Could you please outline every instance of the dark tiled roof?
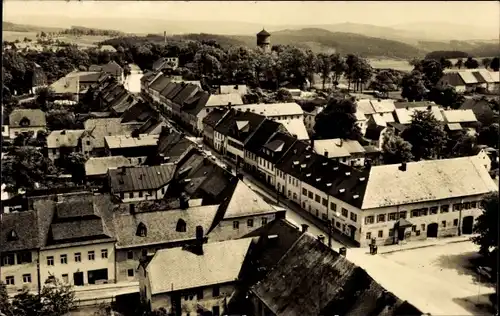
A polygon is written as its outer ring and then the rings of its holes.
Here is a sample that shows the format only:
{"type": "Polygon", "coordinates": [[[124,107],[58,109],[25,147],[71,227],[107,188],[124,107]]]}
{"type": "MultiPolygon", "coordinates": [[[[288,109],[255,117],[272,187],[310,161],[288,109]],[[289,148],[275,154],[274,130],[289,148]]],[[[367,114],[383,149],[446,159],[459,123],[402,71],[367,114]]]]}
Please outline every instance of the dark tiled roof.
{"type": "Polygon", "coordinates": [[[66,222],[53,223],[50,228],[51,232],[51,242],[56,244],[61,243],[75,241],[82,241],[91,239],[110,238],[106,234],[104,228],[101,218],[94,218],[90,219],[83,219],[66,222]]]}
{"type": "Polygon", "coordinates": [[[229,136],[243,142],[253,133],[260,124],[264,121],[265,117],[251,112],[236,111],[232,109],[230,113],[224,117],[215,129],[220,133],[224,135],[229,136]],[[237,122],[241,122],[243,121],[248,122],[248,128],[243,131],[238,130],[237,122]]]}
{"type": "Polygon", "coordinates": [[[39,247],[40,242],[36,211],[24,211],[24,212],[0,214],[1,223],[0,236],[0,252],[5,252],[25,250],[35,249],[39,247]],[[10,238],[11,233],[14,233],[14,238],[10,238]]]}
{"type": "Polygon", "coordinates": [[[165,87],[160,93],[161,95],[165,97],[169,95],[172,91],[178,87],[178,84],[173,82],[169,82],[165,87]]]}
{"type": "Polygon", "coordinates": [[[414,102],[394,102],[394,105],[396,109],[413,108],[417,107],[420,108],[431,106],[436,106],[436,104],[430,101],[416,101],[414,102]]]}
{"type": "Polygon", "coordinates": [[[103,75],[104,74],[98,73],[88,73],[90,74],[85,74],[81,76],[79,76],[79,81],[82,82],[98,82],[99,80],[103,75]]]}
{"type": "Polygon", "coordinates": [[[114,99],[109,105],[109,107],[113,109],[112,110],[118,114],[121,114],[138,102],[137,100],[132,94],[128,93],[122,93],[119,98],[114,99]]]}
{"type": "Polygon", "coordinates": [[[348,315],[395,315],[394,310],[405,303],[390,293],[386,293],[385,289],[373,280],[365,271],[317,240],[307,233],[302,235],[281,259],[275,268],[262,281],[255,285],[251,289],[275,315],[302,316],[333,315],[333,314],[348,315]]]}
{"type": "Polygon", "coordinates": [[[145,102],[138,102],[130,107],[123,113],[122,118],[122,123],[125,123],[135,121],[144,122],[150,118],[151,117],[156,115],[156,111],[151,107],[151,105],[145,102]]]}
{"type": "Polygon", "coordinates": [[[259,36],[270,36],[271,34],[264,29],[258,33],[256,34],[259,36]]]}
{"type": "Polygon", "coordinates": [[[217,125],[217,124],[223,117],[226,114],[227,110],[219,109],[216,108],[207,114],[207,115],[203,120],[203,124],[204,124],[213,128],[217,125]]]}
{"type": "Polygon", "coordinates": [[[449,72],[451,73],[445,73],[441,79],[442,84],[448,84],[452,86],[463,86],[466,84],[465,83],[462,78],[458,73],[454,72],[449,72]]]}
{"type": "Polygon", "coordinates": [[[476,78],[479,83],[487,83],[487,81],[483,78],[479,72],[472,72],[472,75],[476,78]]]}
{"type": "Polygon", "coordinates": [[[408,125],[404,125],[396,122],[388,122],[387,125],[392,127],[397,130],[397,131],[402,132],[408,128],[408,125]]]}
{"type": "Polygon", "coordinates": [[[33,127],[39,127],[46,126],[46,117],[44,112],[38,109],[14,109],[9,116],[10,127],[21,127],[21,122],[26,118],[29,122],[28,126],[33,127]]]}
{"type": "Polygon", "coordinates": [[[365,133],[365,138],[373,140],[379,140],[381,133],[381,132],[386,128],[382,126],[370,125],[369,125],[365,133]]]}
{"type": "Polygon", "coordinates": [[[286,133],[278,132],[273,135],[268,140],[260,149],[256,154],[261,157],[270,162],[274,164],[278,162],[287,152],[289,150],[296,140],[296,138],[286,133]],[[268,149],[270,153],[266,152],[268,149]]]}
{"type": "Polygon", "coordinates": [[[154,134],[159,134],[161,130],[161,128],[166,127],[167,127],[167,124],[160,119],[159,117],[155,117],[153,116],[148,119],[143,125],[135,131],[139,134],[150,134],[154,132],[156,133],[154,134]],[[154,131],[158,131],[157,133],[154,131]]]}
{"type": "Polygon", "coordinates": [[[170,81],[170,78],[166,77],[162,75],[163,76],[160,76],[150,84],[149,88],[158,92],[161,92],[167,85],[170,81]]]}
{"type": "Polygon", "coordinates": [[[180,157],[186,153],[189,149],[193,147],[194,143],[188,139],[182,134],[172,130],[169,134],[165,132],[161,134],[158,142],[157,153],[159,155],[163,155],[163,157],[170,157],[170,161],[176,161],[180,157]]]}
{"type": "Polygon", "coordinates": [[[208,92],[202,91],[198,91],[194,96],[186,101],[182,111],[184,111],[192,115],[197,115],[200,111],[204,109],[207,102],[210,96],[208,92]]]}
{"type": "Polygon", "coordinates": [[[313,153],[310,146],[297,140],[276,168],[301,180],[321,191],[349,204],[359,208],[361,205],[365,191],[368,178],[368,172],[364,171],[359,171],[349,166],[331,160],[321,155],[313,153]]]}
{"type": "Polygon", "coordinates": [[[111,191],[113,193],[149,190],[154,190],[166,185],[170,182],[174,174],[175,168],[175,164],[163,164],[165,165],[153,166],[129,167],[111,170],[108,171],[111,191]]]}
{"type": "Polygon", "coordinates": [[[56,204],[56,217],[59,219],[70,219],[79,218],[87,216],[91,216],[95,215],[94,206],[94,202],[90,199],[78,199],[71,202],[67,201],[56,204]]]}
{"type": "Polygon", "coordinates": [[[146,82],[150,83],[148,82],[153,79],[156,74],[155,72],[149,71],[147,72],[141,77],[140,82],[142,83],[146,83],[146,82]]]}
{"type": "Polygon", "coordinates": [[[280,124],[274,121],[270,120],[266,118],[262,123],[245,143],[245,149],[253,153],[259,152],[261,148],[269,139],[272,135],[280,129],[280,124]]]}
{"type": "Polygon", "coordinates": [[[182,90],[172,99],[173,102],[177,104],[184,105],[184,102],[189,98],[195,95],[199,88],[198,86],[190,84],[183,84],[181,83],[183,86],[182,90]]]}
{"type": "Polygon", "coordinates": [[[182,84],[176,83],[172,83],[176,86],[171,87],[167,93],[166,91],[163,95],[168,99],[171,100],[175,98],[183,89],[183,88],[182,84]]]}

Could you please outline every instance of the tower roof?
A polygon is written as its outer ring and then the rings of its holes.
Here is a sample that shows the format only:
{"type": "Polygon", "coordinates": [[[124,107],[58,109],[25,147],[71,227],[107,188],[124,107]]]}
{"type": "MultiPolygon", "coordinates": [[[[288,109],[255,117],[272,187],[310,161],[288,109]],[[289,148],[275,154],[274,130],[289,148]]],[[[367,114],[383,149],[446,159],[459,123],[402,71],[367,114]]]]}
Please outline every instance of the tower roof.
{"type": "Polygon", "coordinates": [[[268,36],[272,35],[265,30],[265,29],[261,29],[263,30],[261,31],[256,35],[259,36],[268,36]]]}

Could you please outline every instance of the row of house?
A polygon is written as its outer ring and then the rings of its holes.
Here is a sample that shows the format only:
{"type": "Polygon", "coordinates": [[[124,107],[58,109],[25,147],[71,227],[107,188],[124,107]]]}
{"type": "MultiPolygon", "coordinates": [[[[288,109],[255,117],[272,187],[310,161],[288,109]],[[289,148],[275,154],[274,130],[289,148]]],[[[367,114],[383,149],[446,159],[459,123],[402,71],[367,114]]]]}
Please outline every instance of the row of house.
{"type": "MultiPolygon", "coordinates": [[[[489,175],[487,165],[477,156],[442,160],[413,162],[397,165],[368,166],[359,170],[351,165],[364,165],[361,161],[348,165],[329,156],[331,151],[334,156],[338,142],[350,143],[342,140],[332,140],[309,143],[299,140],[284,131],[282,126],[254,113],[237,111],[231,108],[227,113],[213,112],[204,121],[206,128],[204,134],[210,145],[222,154],[233,158],[236,162],[259,174],[281,194],[351,238],[362,246],[367,246],[374,239],[377,244],[392,244],[403,240],[471,233],[474,221],[481,212],[479,203],[483,195],[498,189],[489,175]],[[455,179],[468,179],[463,182],[455,179]]],[[[353,143],[353,159],[359,159],[362,148],[353,143]]]]}
{"type": "Polygon", "coordinates": [[[446,70],[439,82],[438,85],[443,86],[453,86],[457,92],[473,92],[479,89],[492,93],[498,93],[500,90],[500,73],[497,71],[492,71],[485,69],[466,69],[458,71],[452,70],[446,70]]]}

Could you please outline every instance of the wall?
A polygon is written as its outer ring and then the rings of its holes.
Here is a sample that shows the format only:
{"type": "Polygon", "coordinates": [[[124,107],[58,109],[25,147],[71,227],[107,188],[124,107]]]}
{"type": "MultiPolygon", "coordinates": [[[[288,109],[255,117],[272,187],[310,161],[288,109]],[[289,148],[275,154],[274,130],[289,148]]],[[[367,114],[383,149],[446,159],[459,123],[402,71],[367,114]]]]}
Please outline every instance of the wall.
{"type": "MultiPolygon", "coordinates": [[[[241,150],[230,145],[228,141],[226,148],[228,152],[240,157],[240,158],[244,159],[244,154],[243,150],[241,150]]],[[[243,149],[243,145],[242,142],[228,136],[227,139],[227,141],[231,140],[233,142],[240,145],[243,149]]]]}
{"type": "Polygon", "coordinates": [[[370,242],[367,238],[366,233],[371,232],[371,238],[376,238],[377,244],[383,245],[388,244],[392,244],[394,241],[390,234],[389,230],[393,228],[397,218],[393,220],[389,220],[389,213],[398,213],[406,211],[406,219],[411,223],[416,226],[414,230],[407,228],[406,231],[411,231],[411,237],[407,240],[419,240],[427,238],[427,229],[429,224],[434,223],[438,223],[438,237],[453,236],[458,234],[458,225],[463,223],[463,218],[467,216],[473,216],[475,221],[482,211],[479,207],[479,202],[482,196],[472,196],[461,199],[460,198],[429,202],[418,203],[396,207],[388,207],[371,210],[364,210],[362,214],[363,218],[361,220],[362,230],[359,242],[362,247],[368,246],[370,242]],[[476,202],[476,207],[474,208],[460,210],[453,210],[453,205],[459,203],[467,203],[476,202]],[[415,217],[412,217],[411,210],[427,208],[427,215],[415,217]],[[374,224],[365,224],[365,218],[368,216],[374,216],[374,224]],[[377,223],[377,215],[385,214],[385,221],[377,223]],[[438,207],[437,214],[430,214],[430,207],[438,207]],[[442,214],[441,207],[448,204],[449,211],[442,214]],[[379,231],[382,231],[382,237],[378,238],[379,231]],[[446,221],[446,227],[443,226],[443,221],[446,221]],[[454,223],[454,220],[459,221],[454,223]]]}
{"type": "Polygon", "coordinates": [[[261,172],[264,173],[265,177],[265,181],[271,185],[275,186],[275,171],[274,164],[260,157],[257,157],[258,163],[258,167],[261,172]]]}
{"type": "MultiPolygon", "coordinates": [[[[51,161],[55,161],[55,160],[60,158],[61,154],[61,149],[59,148],[48,148],[48,157],[51,161]]],[[[79,147],[75,147],[69,148],[71,147],[65,147],[64,150],[66,150],[68,153],[73,152],[81,152],[80,148],[79,147]]]]}
{"type": "Polygon", "coordinates": [[[114,242],[107,242],[109,243],[93,244],[89,245],[42,250],[40,254],[40,264],[41,282],[44,283],[50,275],[53,275],[60,280],[62,280],[62,274],[68,274],[68,280],[69,284],[74,284],[73,275],[74,272],[83,272],[84,284],[88,285],[88,276],[87,272],[90,270],[104,269],[108,269],[108,277],[109,283],[115,282],[115,257],[114,242]],[[47,256],[53,256],[54,260],[54,266],[47,266],[47,256]],[[67,264],[61,264],[60,257],[63,253],[67,255],[67,264]],[[88,251],[94,251],[95,255],[95,260],[88,260],[88,251]],[[101,258],[101,249],[107,249],[107,258],[101,258]],[[75,253],[81,253],[81,262],[75,262],[75,253]]]}
{"type": "Polygon", "coordinates": [[[221,152],[223,153],[225,150],[225,139],[224,135],[215,130],[214,133],[214,147],[216,151],[221,152]]]}
{"type": "Polygon", "coordinates": [[[33,137],[36,137],[38,131],[44,131],[47,129],[44,127],[10,127],[9,125],[9,137],[12,139],[16,138],[16,136],[22,133],[27,132],[34,132],[33,137]]]}
{"type": "Polygon", "coordinates": [[[6,138],[8,138],[10,134],[9,131],[9,126],[7,125],[2,125],[2,136],[6,138]]]}
{"type": "Polygon", "coordinates": [[[259,228],[272,221],[276,218],[276,212],[271,213],[258,215],[224,219],[208,234],[209,242],[214,242],[235,239],[241,238],[243,236],[259,228]],[[248,226],[248,222],[249,218],[253,220],[253,226],[251,227],[248,226]],[[237,229],[234,228],[234,221],[238,221],[239,225],[237,229]],[[263,220],[265,217],[265,223],[263,220]]]}
{"type": "Polygon", "coordinates": [[[140,191],[128,192],[120,193],[115,193],[116,196],[120,197],[124,203],[151,200],[155,200],[162,199],[164,195],[167,191],[169,183],[163,187],[155,191],[156,190],[145,191],[141,191],[142,192],[142,196],[140,196],[140,191]],[[132,194],[132,197],[130,197],[130,194],[132,194]]]}
{"type": "MultiPolygon", "coordinates": [[[[178,294],[181,296],[180,302],[182,309],[182,316],[191,315],[197,315],[197,306],[200,305],[210,311],[212,311],[213,306],[220,306],[220,315],[223,313],[225,297],[229,302],[229,297],[232,295],[236,288],[235,284],[225,284],[219,286],[219,296],[213,298],[213,287],[209,286],[202,289],[203,293],[203,298],[199,300],[197,295],[198,289],[185,290],[178,294]]],[[[163,307],[170,311],[172,306],[171,303],[171,297],[170,293],[165,293],[163,294],[157,294],[152,296],[151,302],[153,310],[163,307]]]]}
{"type": "Polygon", "coordinates": [[[2,265],[0,269],[1,270],[0,277],[1,282],[6,283],[6,279],[9,275],[14,277],[14,285],[6,285],[8,292],[15,291],[21,289],[25,286],[28,286],[31,290],[35,290],[38,288],[37,275],[37,269],[38,251],[30,251],[32,258],[31,263],[27,263],[17,264],[17,254],[14,259],[15,265],[2,265]],[[31,283],[23,283],[23,275],[30,274],[31,278],[31,283]]]}

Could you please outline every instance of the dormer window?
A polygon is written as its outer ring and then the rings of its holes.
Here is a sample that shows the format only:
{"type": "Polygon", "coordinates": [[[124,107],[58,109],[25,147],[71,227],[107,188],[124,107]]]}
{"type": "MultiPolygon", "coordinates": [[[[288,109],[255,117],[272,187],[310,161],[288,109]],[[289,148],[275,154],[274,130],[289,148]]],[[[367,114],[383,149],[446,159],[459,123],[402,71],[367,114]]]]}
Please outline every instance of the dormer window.
{"type": "Polygon", "coordinates": [[[295,165],[298,165],[299,163],[299,161],[293,161],[294,166],[295,165]]]}
{"type": "Polygon", "coordinates": [[[346,176],[350,176],[351,174],[351,172],[346,172],[345,174],[346,176]]]}
{"type": "Polygon", "coordinates": [[[310,177],[311,175],[311,173],[309,173],[305,175],[307,176],[305,177],[310,177]]]}
{"type": "Polygon", "coordinates": [[[19,239],[19,238],[16,232],[14,231],[16,230],[12,230],[8,233],[7,240],[10,241],[15,241],[19,239]]]}
{"type": "Polygon", "coordinates": [[[345,191],[345,189],[341,188],[340,190],[339,188],[339,193],[344,193],[345,191]]]}
{"type": "Polygon", "coordinates": [[[316,180],[317,182],[321,181],[321,178],[317,178],[316,180]]]}
{"type": "Polygon", "coordinates": [[[360,177],[362,178],[359,178],[360,183],[361,182],[365,181],[365,177],[360,177]]]}
{"type": "Polygon", "coordinates": [[[24,117],[20,120],[20,121],[19,125],[23,127],[31,126],[30,125],[30,120],[28,118],[24,117]]]}
{"type": "Polygon", "coordinates": [[[179,232],[186,232],[186,223],[183,219],[179,219],[176,226],[176,231],[179,232]]]}
{"type": "Polygon", "coordinates": [[[301,164],[301,168],[306,168],[306,164],[301,164]]]}
{"type": "Polygon", "coordinates": [[[336,171],[340,168],[337,166],[332,169],[335,171],[336,171]]]}
{"type": "Polygon", "coordinates": [[[305,156],[307,160],[308,159],[312,156],[310,155],[307,155],[305,156]]]}
{"type": "Polygon", "coordinates": [[[353,196],[353,199],[358,199],[359,197],[359,195],[357,194],[353,196]]]}
{"type": "Polygon", "coordinates": [[[327,185],[326,183],[327,187],[331,187],[332,185],[332,183],[327,183],[327,185]]]}
{"type": "Polygon", "coordinates": [[[141,221],[141,224],[140,222],[137,228],[136,235],[137,236],[142,237],[146,237],[147,235],[147,229],[145,225],[141,221]]]}

